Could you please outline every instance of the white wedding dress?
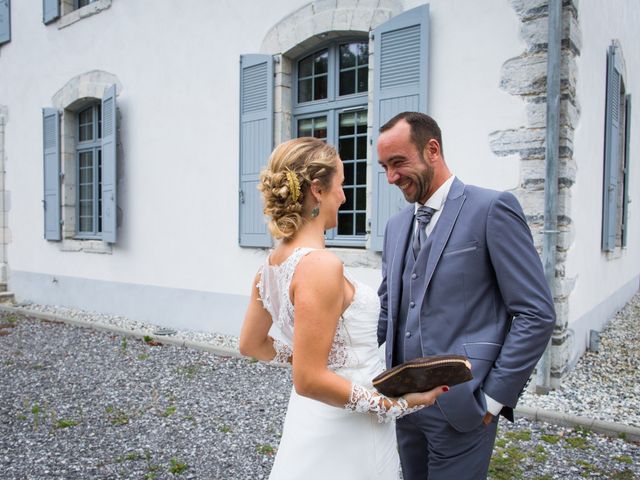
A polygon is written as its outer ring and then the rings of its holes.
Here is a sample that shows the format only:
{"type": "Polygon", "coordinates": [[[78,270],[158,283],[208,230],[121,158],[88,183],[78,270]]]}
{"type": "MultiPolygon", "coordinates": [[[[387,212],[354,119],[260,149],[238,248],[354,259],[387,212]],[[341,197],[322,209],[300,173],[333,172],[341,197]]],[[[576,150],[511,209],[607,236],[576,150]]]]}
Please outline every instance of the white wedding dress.
{"type": "MultiPolygon", "coordinates": [[[[399,478],[399,459],[397,453],[394,422],[379,423],[376,414],[353,412],[301,396],[292,389],[281,440],[270,476],[271,480],[329,479],[370,480],[374,479],[387,480],[399,478]]],[[[355,286],[354,299],[340,318],[328,362],[328,368],[346,379],[371,389],[371,379],[384,369],[377,350],[377,325],[379,313],[379,300],[375,291],[366,285],[356,281],[345,272],[346,279],[355,286]]],[[[313,250],[306,248],[299,248],[279,266],[271,266],[266,260],[258,285],[259,294],[264,306],[270,313],[283,341],[290,347],[293,343],[294,309],[289,297],[289,287],[296,267],[301,258],[313,250]]]]}

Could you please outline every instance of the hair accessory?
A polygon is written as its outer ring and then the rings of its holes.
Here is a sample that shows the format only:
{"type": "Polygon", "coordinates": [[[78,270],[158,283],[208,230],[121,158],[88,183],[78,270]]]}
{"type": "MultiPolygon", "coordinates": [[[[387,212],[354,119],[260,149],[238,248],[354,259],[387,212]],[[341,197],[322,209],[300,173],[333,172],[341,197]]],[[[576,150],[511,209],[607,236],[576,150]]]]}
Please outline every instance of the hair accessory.
{"type": "Polygon", "coordinates": [[[286,168],[286,174],[292,199],[296,203],[301,194],[300,183],[296,174],[288,168],[286,168]]]}

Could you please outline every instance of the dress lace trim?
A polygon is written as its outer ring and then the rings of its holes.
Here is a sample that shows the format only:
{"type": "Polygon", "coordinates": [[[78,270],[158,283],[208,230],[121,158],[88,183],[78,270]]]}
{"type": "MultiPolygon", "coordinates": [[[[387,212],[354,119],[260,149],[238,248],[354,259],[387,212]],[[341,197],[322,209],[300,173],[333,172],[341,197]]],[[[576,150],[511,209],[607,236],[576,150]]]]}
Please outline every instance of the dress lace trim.
{"type": "Polygon", "coordinates": [[[367,413],[376,415],[379,423],[386,423],[410,414],[415,412],[425,407],[425,405],[421,405],[409,407],[407,401],[403,398],[392,399],[381,394],[375,391],[354,383],[352,389],[349,400],[344,407],[346,410],[358,413],[367,413]]]}
{"type": "MultiPolygon", "coordinates": [[[[274,324],[282,333],[287,346],[291,349],[293,342],[294,317],[295,313],[289,294],[290,285],[297,266],[301,258],[315,249],[309,248],[297,248],[286,260],[279,265],[274,266],[269,264],[267,259],[264,265],[260,268],[257,286],[260,300],[267,311],[271,314],[274,324]]],[[[357,364],[357,360],[349,347],[350,340],[343,316],[338,322],[333,342],[328,358],[327,367],[332,370],[353,366],[357,364]]],[[[355,288],[354,298],[351,307],[359,300],[357,284],[348,278],[355,288]]],[[[293,352],[289,352],[289,357],[293,352]]]]}

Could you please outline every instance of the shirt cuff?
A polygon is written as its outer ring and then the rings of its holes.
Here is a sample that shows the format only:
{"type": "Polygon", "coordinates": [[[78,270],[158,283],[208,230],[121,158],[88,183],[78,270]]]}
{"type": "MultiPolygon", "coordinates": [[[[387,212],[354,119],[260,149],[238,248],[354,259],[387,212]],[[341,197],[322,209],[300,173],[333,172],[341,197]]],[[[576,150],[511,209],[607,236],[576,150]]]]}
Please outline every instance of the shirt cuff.
{"type": "Polygon", "coordinates": [[[487,411],[493,415],[493,416],[497,416],[500,412],[502,409],[504,405],[498,402],[485,393],[483,392],[484,394],[487,407],[487,411]]]}

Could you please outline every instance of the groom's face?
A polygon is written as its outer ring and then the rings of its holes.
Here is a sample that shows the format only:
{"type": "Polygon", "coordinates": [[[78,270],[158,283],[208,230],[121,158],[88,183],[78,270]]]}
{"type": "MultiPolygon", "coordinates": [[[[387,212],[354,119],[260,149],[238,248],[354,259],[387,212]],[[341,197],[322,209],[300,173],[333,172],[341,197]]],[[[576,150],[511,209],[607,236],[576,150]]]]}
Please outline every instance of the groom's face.
{"type": "Polygon", "coordinates": [[[424,204],[429,197],[434,174],[434,169],[427,161],[411,140],[410,125],[402,119],[390,129],[380,134],[377,145],[379,163],[386,173],[388,182],[397,186],[402,192],[406,200],[411,203],[419,202],[424,204]]]}

